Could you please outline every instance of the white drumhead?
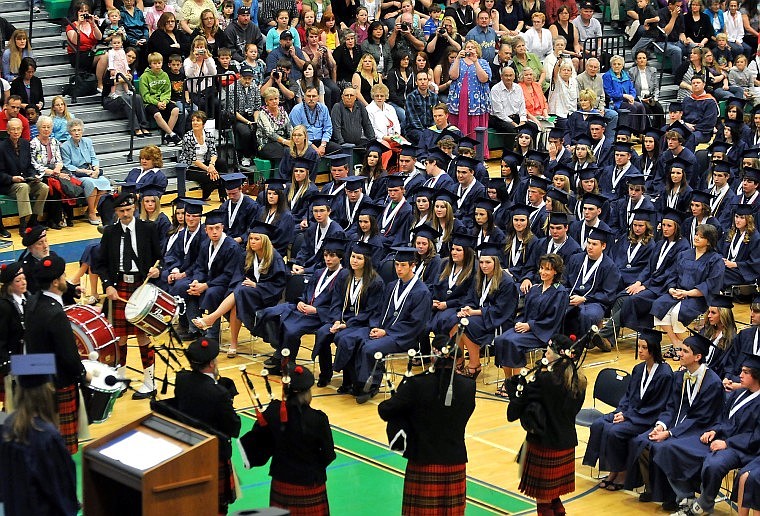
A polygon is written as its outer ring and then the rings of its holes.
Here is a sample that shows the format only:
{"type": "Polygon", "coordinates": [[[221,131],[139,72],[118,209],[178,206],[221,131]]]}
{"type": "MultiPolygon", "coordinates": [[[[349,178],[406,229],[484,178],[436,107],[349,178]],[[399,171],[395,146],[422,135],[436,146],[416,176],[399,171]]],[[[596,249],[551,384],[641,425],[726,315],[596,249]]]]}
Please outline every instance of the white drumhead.
{"type": "Polygon", "coordinates": [[[82,362],[87,372],[88,372],[93,376],[90,384],[94,389],[106,392],[111,392],[121,390],[121,384],[117,383],[116,385],[110,386],[105,383],[105,378],[109,376],[117,377],[117,370],[107,365],[97,361],[87,360],[83,360],[82,362]]]}
{"type": "Polygon", "coordinates": [[[147,283],[136,289],[129,299],[125,309],[125,315],[127,320],[132,323],[140,320],[149,313],[157,298],[158,294],[158,288],[151,284],[147,283]]]}

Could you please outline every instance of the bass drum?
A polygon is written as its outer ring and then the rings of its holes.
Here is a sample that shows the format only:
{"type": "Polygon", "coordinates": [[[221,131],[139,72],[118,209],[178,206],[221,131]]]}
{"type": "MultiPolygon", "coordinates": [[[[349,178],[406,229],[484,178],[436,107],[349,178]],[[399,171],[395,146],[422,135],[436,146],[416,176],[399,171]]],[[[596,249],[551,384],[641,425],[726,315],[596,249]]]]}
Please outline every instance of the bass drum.
{"type": "Polygon", "coordinates": [[[87,385],[82,388],[82,394],[84,399],[84,403],[89,423],[94,424],[101,423],[107,420],[113,411],[113,407],[123,388],[123,384],[108,385],[106,381],[108,377],[117,377],[117,370],[102,363],[97,361],[87,360],[83,360],[84,369],[92,375],[92,381],[87,385]]]}
{"type": "Polygon", "coordinates": [[[92,359],[91,352],[97,352],[97,361],[114,368],[119,361],[117,339],[113,331],[113,327],[102,313],[92,306],[82,305],[70,305],[64,309],[72,327],[81,360],[92,359]]]}

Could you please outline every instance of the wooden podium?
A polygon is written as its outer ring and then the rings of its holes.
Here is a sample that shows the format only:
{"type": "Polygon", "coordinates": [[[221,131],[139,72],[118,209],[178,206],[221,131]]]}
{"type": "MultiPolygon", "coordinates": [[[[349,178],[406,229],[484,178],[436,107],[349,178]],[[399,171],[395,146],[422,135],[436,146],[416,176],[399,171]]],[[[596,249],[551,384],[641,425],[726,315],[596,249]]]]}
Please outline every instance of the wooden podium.
{"type": "Polygon", "coordinates": [[[169,418],[151,413],[87,445],[82,454],[83,488],[83,508],[85,516],[136,516],[171,516],[187,514],[212,516],[218,514],[218,443],[217,438],[169,418]],[[156,447],[156,454],[132,443],[149,442],[156,447]],[[155,464],[149,464],[163,452],[175,454],[155,464]],[[122,456],[127,448],[128,454],[120,460],[112,458],[120,446],[122,456]]]}

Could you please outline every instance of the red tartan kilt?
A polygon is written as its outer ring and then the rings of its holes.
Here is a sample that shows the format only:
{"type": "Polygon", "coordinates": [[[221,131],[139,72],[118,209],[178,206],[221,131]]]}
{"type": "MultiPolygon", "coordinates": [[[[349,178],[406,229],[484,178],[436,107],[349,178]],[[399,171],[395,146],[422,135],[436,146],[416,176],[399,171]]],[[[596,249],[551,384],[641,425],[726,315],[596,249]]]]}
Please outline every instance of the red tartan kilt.
{"type": "Polygon", "coordinates": [[[288,509],[292,516],[328,516],[330,512],[326,490],[326,485],[322,484],[314,486],[302,486],[280,481],[273,479],[270,491],[270,506],[288,509]]]}
{"type": "Polygon", "coordinates": [[[56,400],[59,423],[59,431],[70,454],[75,454],[78,450],[78,405],[79,399],[77,385],[70,385],[65,387],[56,389],[56,400]]]}
{"type": "Polygon", "coordinates": [[[519,490],[529,497],[537,499],[553,499],[575,491],[575,449],[556,450],[543,447],[534,443],[526,442],[527,450],[524,461],[522,477],[519,486],[519,490]]]}
{"type": "Polygon", "coordinates": [[[234,477],[232,465],[230,459],[219,460],[218,477],[218,496],[219,514],[227,514],[227,506],[235,501],[236,498],[234,482],[234,477]]]}
{"type": "MultiPolygon", "coordinates": [[[[111,301],[113,309],[112,323],[115,337],[119,337],[135,335],[146,335],[143,331],[127,321],[125,313],[126,303],[119,300],[111,301]]],[[[122,281],[118,281],[116,287],[119,297],[128,300],[141,284],[140,282],[130,283],[126,283],[122,281]]]]}
{"type": "Polygon", "coordinates": [[[417,516],[464,515],[466,500],[466,464],[443,465],[439,464],[416,464],[409,460],[406,468],[403,493],[402,516],[417,516]]]}

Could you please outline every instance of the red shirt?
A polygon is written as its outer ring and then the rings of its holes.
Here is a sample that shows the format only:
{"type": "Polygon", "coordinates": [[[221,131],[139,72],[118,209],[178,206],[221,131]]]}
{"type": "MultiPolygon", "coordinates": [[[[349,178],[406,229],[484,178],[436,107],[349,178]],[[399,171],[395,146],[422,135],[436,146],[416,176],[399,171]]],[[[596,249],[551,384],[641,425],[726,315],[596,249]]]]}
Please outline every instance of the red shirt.
{"type": "MultiPolygon", "coordinates": [[[[23,128],[21,137],[29,141],[31,140],[30,127],[28,120],[22,115],[18,115],[18,119],[21,120],[23,128]]],[[[8,120],[6,111],[2,110],[0,113],[0,130],[7,131],[8,120]]]]}

